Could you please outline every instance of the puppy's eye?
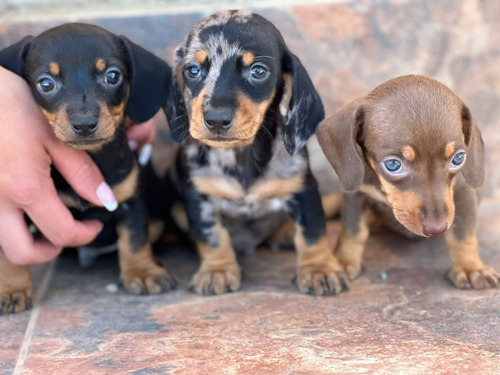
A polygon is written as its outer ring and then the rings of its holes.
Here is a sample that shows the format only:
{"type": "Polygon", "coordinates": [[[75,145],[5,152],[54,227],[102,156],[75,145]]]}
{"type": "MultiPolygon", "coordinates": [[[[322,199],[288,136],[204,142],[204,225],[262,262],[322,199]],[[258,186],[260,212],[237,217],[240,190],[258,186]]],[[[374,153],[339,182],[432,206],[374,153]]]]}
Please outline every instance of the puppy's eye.
{"type": "Polygon", "coordinates": [[[197,78],[201,75],[201,71],[200,67],[199,67],[195,65],[188,67],[186,70],[186,72],[189,78],[193,78],[191,79],[197,78]]]}
{"type": "Polygon", "coordinates": [[[464,162],[466,158],[466,153],[462,151],[460,151],[455,154],[451,162],[451,168],[456,168],[461,166],[464,162]]]}
{"type": "Polygon", "coordinates": [[[56,87],[55,82],[51,79],[46,77],[41,79],[37,82],[37,85],[38,89],[44,93],[47,93],[51,91],[56,87]]]}
{"type": "Polygon", "coordinates": [[[405,172],[404,168],[399,160],[393,159],[392,159],[385,161],[383,164],[385,168],[389,173],[394,174],[401,174],[405,172]]]}
{"type": "Polygon", "coordinates": [[[252,78],[260,80],[266,78],[268,74],[268,71],[264,66],[260,65],[253,65],[250,70],[250,75],[252,78]]]}
{"type": "Polygon", "coordinates": [[[119,71],[115,70],[108,70],[105,75],[105,79],[106,83],[108,83],[112,85],[116,85],[120,80],[121,75],[119,71]]]}

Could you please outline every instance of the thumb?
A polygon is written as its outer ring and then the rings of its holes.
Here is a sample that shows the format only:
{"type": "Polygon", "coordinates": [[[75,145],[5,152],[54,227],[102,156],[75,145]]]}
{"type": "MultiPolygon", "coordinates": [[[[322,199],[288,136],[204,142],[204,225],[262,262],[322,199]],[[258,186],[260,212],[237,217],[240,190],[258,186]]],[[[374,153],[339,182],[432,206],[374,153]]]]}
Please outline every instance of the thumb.
{"type": "Polygon", "coordinates": [[[104,180],[104,178],[97,166],[88,154],[84,151],[75,149],[55,139],[50,145],[47,150],[52,160],[54,166],[61,174],[78,195],[92,203],[98,206],[103,206],[110,211],[114,211],[117,207],[117,202],[111,189],[104,180]]]}

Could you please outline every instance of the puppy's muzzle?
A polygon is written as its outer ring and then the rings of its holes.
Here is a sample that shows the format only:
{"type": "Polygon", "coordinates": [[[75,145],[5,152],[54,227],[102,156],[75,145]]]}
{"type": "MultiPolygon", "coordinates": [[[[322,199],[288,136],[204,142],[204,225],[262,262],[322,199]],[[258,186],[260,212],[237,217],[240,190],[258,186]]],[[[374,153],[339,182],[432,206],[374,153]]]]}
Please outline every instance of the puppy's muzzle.
{"type": "Polygon", "coordinates": [[[212,132],[218,134],[224,133],[228,131],[233,125],[234,111],[227,109],[210,109],[203,112],[204,122],[205,126],[212,132]]]}
{"type": "Polygon", "coordinates": [[[79,117],[71,120],[71,128],[74,133],[79,136],[84,137],[88,137],[92,135],[97,131],[99,127],[97,118],[89,117],[79,117]]]}

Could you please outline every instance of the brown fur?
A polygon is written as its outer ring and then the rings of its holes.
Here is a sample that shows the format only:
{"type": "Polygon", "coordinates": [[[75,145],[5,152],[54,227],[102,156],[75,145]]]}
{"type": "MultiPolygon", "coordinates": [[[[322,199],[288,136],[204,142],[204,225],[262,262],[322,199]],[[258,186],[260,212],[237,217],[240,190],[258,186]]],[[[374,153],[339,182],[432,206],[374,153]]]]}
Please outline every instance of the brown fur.
{"type": "Polygon", "coordinates": [[[190,103],[192,114],[190,125],[190,133],[192,137],[212,147],[230,148],[239,147],[243,147],[253,143],[266,112],[273,97],[260,103],[256,103],[242,94],[239,95],[238,100],[239,106],[235,116],[235,125],[220,138],[214,139],[212,133],[208,130],[204,124],[202,107],[204,98],[208,91],[208,87],[204,87],[196,98],[191,99],[190,103]]]}
{"type": "Polygon", "coordinates": [[[332,251],[326,236],[321,237],[317,242],[311,244],[307,242],[302,233],[302,229],[297,226],[295,231],[294,242],[298,257],[298,272],[297,283],[301,292],[306,293],[312,293],[315,295],[321,295],[336,294],[346,288],[346,282],[340,275],[342,272],[342,268],[332,251]]]}
{"type": "Polygon", "coordinates": [[[99,57],[96,61],[96,69],[100,72],[104,71],[106,68],[106,63],[104,59],[100,58],[99,57]]]}
{"type": "Polygon", "coordinates": [[[60,67],[58,63],[54,62],[50,62],[49,65],[49,72],[54,76],[58,76],[60,72],[60,67]]]}
{"type": "Polygon", "coordinates": [[[152,249],[150,243],[146,242],[144,246],[139,251],[135,251],[130,247],[131,242],[130,233],[125,227],[117,226],[118,240],[118,249],[121,278],[125,287],[130,293],[137,294],[158,294],[171,289],[173,285],[168,281],[170,277],[167,270],[159,265],[154,258],[152,249]]]}
{"type": "Polygon", "coordinates": [[[31,280],[29,266],[22,266],[11,264],[0,247],[0,275],[3,275],[0,279],[0,315],[8,313],[16,313],[26,310],[31,305],[33,296],[34,287],[31,280]]]}
{"type": "Polygon", "coordinates": [[[213,247],[198,241],[197,248],[201,261],[201,266],[193,277],[191,282],[191,286],[197,293],[206,295],[226,293],[226,287],[231,291],[239,290],[241,277],[235,253],[228,232],[219,222],[216,227],[216,233],[218,234],[219,242],[218,246],[213,247]]]}
{"type": "Polygon", "coordinates": [[[454,93],[441,83],[424,76],[404,76],[386,82],[361,99],[355,100],[321,123],[317,129],[318,139],[327,157],[337,171],[343,190],[349,192],[344,200],[343,227],[337,249],[339,259],[348,275],[353,278],[359,273],[364,245],[368,237],[366,210],[376,209],[373,200],[387,204],[395,219],[407,230],[419,236],[435,236],[445,232],[452,265],[450,275],[453,282],[457,287],[483,288],[496,286],[499,281],[495,271],[483,264],[479,256],[475,232],[476,222],[477,198],[480,194],[484,180],[483,144],[477,127],[467,107],[454,93]],[[402,166],[399,170],[390,172],[383,164],[389,160],[398,160],[402,166]],[[466,161],[459,166],[453,166],[452,160],[461,150],[467,154],[466,161]]]}

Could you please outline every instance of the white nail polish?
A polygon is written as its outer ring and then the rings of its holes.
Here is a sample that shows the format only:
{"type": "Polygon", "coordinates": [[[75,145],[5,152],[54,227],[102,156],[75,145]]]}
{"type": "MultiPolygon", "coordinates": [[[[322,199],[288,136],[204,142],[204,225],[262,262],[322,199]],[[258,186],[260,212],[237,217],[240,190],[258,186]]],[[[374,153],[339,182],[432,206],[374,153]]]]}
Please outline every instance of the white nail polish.
{"type": "Polygon", "coordinates": [[[102,182],[99,186],[96,193],[103,205],[107,210],[111,212],[116,210],[118,207],[118,203],[113,193],[111,188],[104,182],[102,182]]]}
{"type": "Polygon", "coordinates": [[[149,161],[152,155],[152,152],[153,148],[152,144],[145,144],[142,149],[139,155],[138,160],[139,164],[142,166],[146,165],[149,161]]]}

